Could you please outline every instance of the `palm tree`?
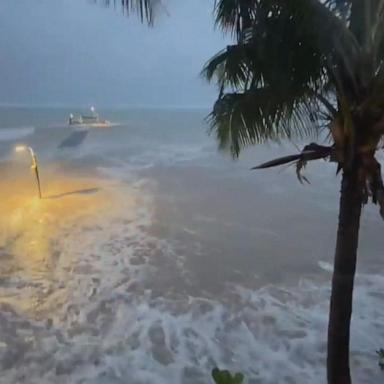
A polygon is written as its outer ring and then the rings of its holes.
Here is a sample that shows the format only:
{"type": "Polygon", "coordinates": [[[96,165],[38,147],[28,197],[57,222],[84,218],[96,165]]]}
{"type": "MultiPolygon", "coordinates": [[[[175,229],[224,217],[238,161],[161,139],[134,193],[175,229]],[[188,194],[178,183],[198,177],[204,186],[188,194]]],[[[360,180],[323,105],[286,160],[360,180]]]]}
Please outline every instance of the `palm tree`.
{"type": "Polygon", "coordinates": [[[375,157],[384,133],[384,0],[215,0],[215,15],[217,25],[233,35],[235,43],[222,50],[207,63],[203,72],[206,77],[217,82],[220,92],[209,119],[221,149],[228,149],[236,158],[245,146],[283,138],[308,137],[323,130],[328,131],[329,145],[310,144],[300,153],[271,161],[254,168],[265,168],[289,163],[296,164],[298,177],[302,182],[306,180],[301,171],[308,161],[326,159],[335,163],[342,176],[339,218],[332,284],[328,334],[327,376],[330,384],[351,384],[349,360],[350,325],[360,221],[362,206],[370,200],[380,206],[380,213],[384,218],[384,189],[380,165],[375,157]]]}

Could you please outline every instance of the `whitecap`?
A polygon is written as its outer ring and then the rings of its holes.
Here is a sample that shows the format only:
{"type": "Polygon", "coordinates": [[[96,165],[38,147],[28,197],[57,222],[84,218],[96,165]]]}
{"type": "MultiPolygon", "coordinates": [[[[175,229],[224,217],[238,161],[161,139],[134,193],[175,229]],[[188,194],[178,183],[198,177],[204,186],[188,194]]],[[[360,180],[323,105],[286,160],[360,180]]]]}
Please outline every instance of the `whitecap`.
{"type": "Polygon", "coordinates": [[[323,270],[327,272],[328,272],[332,273],[333,271],[333,266],[328,262],[323,261],[319,261],[318,264],[319,267],[323,270]]]}

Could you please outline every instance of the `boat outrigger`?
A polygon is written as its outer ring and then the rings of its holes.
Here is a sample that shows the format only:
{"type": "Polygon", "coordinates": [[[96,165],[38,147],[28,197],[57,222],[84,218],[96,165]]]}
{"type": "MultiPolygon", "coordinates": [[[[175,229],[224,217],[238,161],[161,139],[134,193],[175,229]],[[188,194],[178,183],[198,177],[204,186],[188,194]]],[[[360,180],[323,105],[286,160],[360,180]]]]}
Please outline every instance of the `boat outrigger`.
{"type": "Polygon", "coordinates": [[[110,127],[111,125],[110,121],[105,120],[101,120],[98,113],[96,112],[94,107],[90,107],[90,113],[86,115],[83,115],[75,116],[72,114],[70,114],[69,121],[69,126],[75,128],[91,128],[89,127],[101,128],[110,127]]]}

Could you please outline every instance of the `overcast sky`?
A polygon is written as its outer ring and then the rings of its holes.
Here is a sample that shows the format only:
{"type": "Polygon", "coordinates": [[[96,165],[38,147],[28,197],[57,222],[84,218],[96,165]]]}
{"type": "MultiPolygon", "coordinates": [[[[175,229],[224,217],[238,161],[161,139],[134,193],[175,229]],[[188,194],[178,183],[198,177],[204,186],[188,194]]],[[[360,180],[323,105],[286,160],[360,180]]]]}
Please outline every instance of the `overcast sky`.
{"type": "Polygon", "coordinates": [[[213,30],[212,0],[170,0],[166,1],[168,13],[162,12],[153,29],[143,25],[133,16],[127,18],[118,11],[91,4],[88,0],[0,0],[0,103],[39,105],[86,105],[95,104],[99,106],[169,106],[190,107],[209,106],[215,98],[217,91],[213,85],[207,85],[199,76],[200,69],[207,59],[227,44],[220,32],[213,30]]]}

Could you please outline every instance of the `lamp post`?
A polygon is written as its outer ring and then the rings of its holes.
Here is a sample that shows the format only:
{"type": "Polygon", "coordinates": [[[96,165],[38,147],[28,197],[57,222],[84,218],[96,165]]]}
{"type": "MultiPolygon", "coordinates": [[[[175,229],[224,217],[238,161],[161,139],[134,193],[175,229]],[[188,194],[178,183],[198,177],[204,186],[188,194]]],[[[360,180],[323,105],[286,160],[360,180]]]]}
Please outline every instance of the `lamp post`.
{"type": "Polygon", "coordinates": [[[37,183],[39,199],[43,198],[42,197],[40,181],[38,167],[37,157],[32,148],[29,146],[20,145],[15,147],[15,151],[18,152],[23,152],[27,150],[28,150],[31,156],[32,163],[31,164],[31,170],[34,171],[37,183]]]}

